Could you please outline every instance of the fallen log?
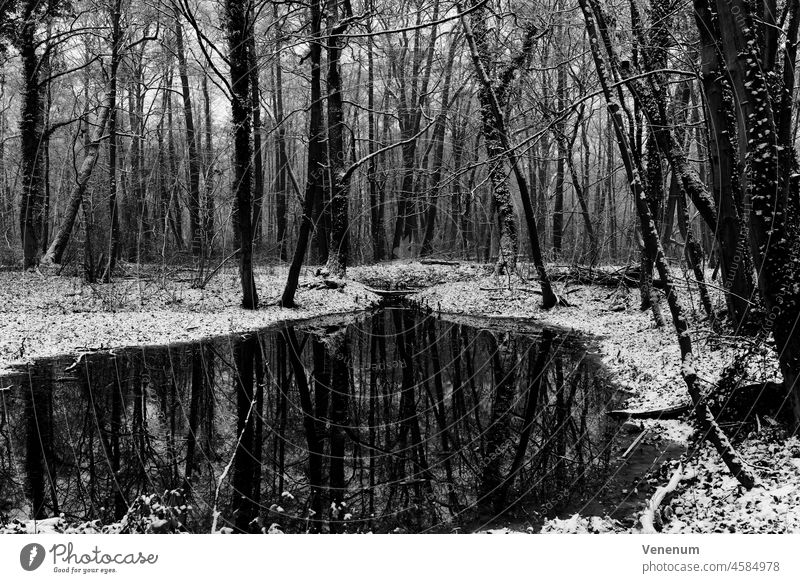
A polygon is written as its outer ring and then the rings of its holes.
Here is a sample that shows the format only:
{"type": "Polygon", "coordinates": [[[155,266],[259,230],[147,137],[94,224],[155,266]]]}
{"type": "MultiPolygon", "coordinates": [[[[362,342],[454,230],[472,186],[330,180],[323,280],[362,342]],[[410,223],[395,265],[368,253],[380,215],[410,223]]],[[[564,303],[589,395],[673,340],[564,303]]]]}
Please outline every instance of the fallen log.
{"type": "Polygon", "coordinates": [[[609,411],[607,414],[613,418],[650,419],[674,419],[679,417],[693,408],[691,402],[682,403],[655,409],[624,409],[609,411]]]}

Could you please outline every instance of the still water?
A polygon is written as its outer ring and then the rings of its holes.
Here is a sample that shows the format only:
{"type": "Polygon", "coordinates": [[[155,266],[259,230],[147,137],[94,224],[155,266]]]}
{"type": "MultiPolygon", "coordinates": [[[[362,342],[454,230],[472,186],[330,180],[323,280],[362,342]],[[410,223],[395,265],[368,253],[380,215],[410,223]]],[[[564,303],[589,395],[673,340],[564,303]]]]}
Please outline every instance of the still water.
{"type": "Polygon", "coordinates": [[[308,532],[445,532],[473,530],[510,517],[531,523],[594,497],[613,468],[612,441],[619,426],[605,414],[618,400],[584,341],[563,331],[450,321],[404,308],[386,308],[341,325],[313,322],[196,343],[98,353],[39,361],[0,378],[0,436],[0,511],[8,517],[41,518],[62,514],[70,521],[99,520],[103,525],[125,518],[132,531],[138,521],[155,523],[155,530],[205,532],[213,530],[308,532]]]}

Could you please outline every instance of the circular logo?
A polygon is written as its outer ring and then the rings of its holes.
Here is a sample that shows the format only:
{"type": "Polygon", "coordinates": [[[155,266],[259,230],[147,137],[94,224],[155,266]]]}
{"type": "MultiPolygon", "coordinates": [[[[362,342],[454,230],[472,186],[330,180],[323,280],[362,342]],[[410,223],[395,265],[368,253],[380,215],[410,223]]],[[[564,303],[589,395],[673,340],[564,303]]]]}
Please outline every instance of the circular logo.
{"type": "Polygon", "coordinates": [[[40,567],[45,558],[45,550],[43,546],[37,543],[30,543],[23,547],[20,553],[20,563],[23,569],[27,571],[33,571],[40,567]]]}

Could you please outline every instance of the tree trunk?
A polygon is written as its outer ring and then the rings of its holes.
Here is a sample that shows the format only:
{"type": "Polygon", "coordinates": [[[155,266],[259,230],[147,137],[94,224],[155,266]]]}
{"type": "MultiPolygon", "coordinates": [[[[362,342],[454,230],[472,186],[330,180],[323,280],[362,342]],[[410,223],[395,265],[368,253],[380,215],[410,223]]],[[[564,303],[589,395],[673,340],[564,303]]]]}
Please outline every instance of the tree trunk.
{"type": "Polygon", "coordinates": [[[442,98],[441,109],[434,130],[433,137],[434,147],[432,184],[431,191],[431,199],[426,217],[425,230],[421,250],[421,255],[425,255],[430,253],[436,221],[439,195],[441,191],[441,182],[443,173],[444,143],[447,115],[450,105],[450,89],[453,63],[458,42],[451,42],[446,63],[444,85],[442,91],[442,98]]]}
{"type": "Polygon", "coordinates": [[[23,269],[35,268],[38,262],[44,198],[44,186],[43,157],[40,150],[44,134],[44,122],[43,99],[41,91],[39,61],[36,51],[37,42],[36,35],[37,18],[33,15],[39,2],[28,0],[23,7],[25,22],[21,29],[17,42],[23,68],[24,84],[20,128],[22,188],[19,221],[23,252],[23,269]]]}
{"type": "MultiPolygon", "coordinates": [[[[330,240],[327,262],[325,268],[328,273],[337,278],[345,278],[348,260],[350,231],[348,207],[349,173],[347,173],[347,156],[344,143],[344,131],[345,127],[342,94],[342,83],[339,58],[344,47],[344,33],[347,27],[339,22],[338,0],[329,6],[328,24],[330,35],[327,41],[328,72],[327,79],[328,149],[331,223],[330,240]]],[[[344,18],[350,18],[350,14],[346,13],[344,18]]]]}
{"type": "MultiPolygon", "coordinates": [[[[755,477],[742,461],[715,420],[703,398],[694,365],[694,356],[688,322],[676,292],[670,271],[664,256],[657,230],[643,190],[643,173],[640,165],[633,154],[632,146],[625,131],[619,104],[615,101],[611,91],[604,57],[601,53],[601,46],[596,40],[590,44],[596,69],[613,126],[619,150],[634,201],[648,255],[655,258],[655,264],[663,284],[675,328],[681,355],[681,373],[695,407],[696,420],[703,435],[709,437],[731,473],[746,488],[752,488],[755,483],[755,477]]],[[[598,39],[596,20],[602,18],[602,13],[595,0],[579,0],[590,39],[598,39]]],[[[607,52],[611,48],[608,43],[604,43],[607,52]]]]}
{"type": "Polygon", "coordinates": [[[111,107],[110,93],[106,93],[97,115],[97,119],[89,143],[85,148],[84,158],[70,193],[62,221],[47,251],[42,258],[42,264],[60,264],[70,238],[83,198],[89,180],[99,157],[101,143],[111,107]]]}
{"type": "Polygon", "coordinates": [[[295,307],[294,298],[298,284],[300,274],[313,224],[312,215],[316,201],[322,199],[322,191],[324,168],[324,128],[321,86],[321,60],[322,44],[318,39],[321,33],[321,0],[312,0],[310,7],[311,17],[310,48],[309,55],[311,66],[310,94],[309,136],[307,163],[307,177],[301,222],[295,250],[280,303],[284,307],[295,307]]]}
{"type": "Polygon", "coordinates": [[[188,71],[185,53],[181,23],[176,13],[175,22],[176,50],[183,103],[189,170],[189,219],[191,243],[191,254],[197,258],[203,254],[203,241],[200,217],[200,168],[195,127],[194,123],[190,88],[188,78],[188,71]]]}
{"type": "Polygon", "coordinates": [[[286,131],[284,115],[281,54],[282,38],[282,32],[278,15],[278,6],[276,3],[274,10],[276,25],[276,46],[274,55],[275,61],[275,103],[276,107],[275,120],[277,125],[276,142],[276,179],[275,183],[276,201],[276,241],[279,251],[279,257],[281,261],[287,261],[288,257],[287,213],[288,185],[287,177],[289,170],[289,162],[286,146],[286,131]]]}
{"type": "Polygon", "coordinates": [[[250,116],[252,112],[249,67],[251,63],[249,56],[247,36],[252,33],[245,7],[235,0],[225,0],[227,34],[229,43],[229,61],[230,65],[232,121],[234,130],[233,167],[233,182],[235,191],[234,218],[235,243],[239,260],[239,272],[242,291],[242,308],[253,309],[258,308],[258,297],[253,273],[252,260],[253,237],[252,220],[252,157],[251,138],[252,128],[250,116]]]}
{"type": "Polygon", "coordinates": [[[111,225],[109,239],[107,263],[103,275],[103,282],[110,282],[115,268],[119,253],[120,233],[120,225],[117,198],[117,152],[118,148],[117,131],[117,94],[118,72],[121,57],[120,52],[122,40],[122,33],[120,28],[121,12],[121,0],[115,0],[111,15],[112,27],[111,38],[112,48],[110,62],[109,82],[110,110],[108,123],[109,127],[109,149],[108,153],[109,167],[108,199],[110,220],[111,225]]]}

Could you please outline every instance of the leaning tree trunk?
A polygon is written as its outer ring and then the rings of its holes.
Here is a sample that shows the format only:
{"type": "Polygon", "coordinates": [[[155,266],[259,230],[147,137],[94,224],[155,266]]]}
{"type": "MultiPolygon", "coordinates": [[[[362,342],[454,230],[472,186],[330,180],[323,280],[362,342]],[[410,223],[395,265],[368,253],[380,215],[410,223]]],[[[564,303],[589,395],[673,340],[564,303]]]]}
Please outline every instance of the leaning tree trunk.
{"type": "Polygon", "coordinates": [[[322,44],[319,39],[321,32],[321,0],[312,0],[310,7],[311,17],[311,38],[309,56],[311,67],[310,92],[309,133],[307,165],[307,177],[301,222],[295,250],[280,303],[284,307],[295,307],[294,297],[297,289],[300,274],[312,228],[312,214],[316,201],[322,198],[323,179],[325,154],[324,149],[324,127],[321,86],[321,62],[322,44]]]}
{"type": "MultiPolygon", "coordinates": [[[[647,252],[655,259],[655,266],[664,285],[664,289],[676,332],[681,355],[681,373],[695,407],[696,420],[703,435],[710,439],[733,476],[748,489],[755,485],[756,479],[752,472],[744,464],[715,420],[703,398],[697,375],[688,321],[675,288],[648,203],[644,194],[642,168],[633,155],[633,147],[626,132],[620,108],[611,91],[605,58],[598,40],[597,19],[603,17],[596,0],[578,0],[585,20],[596,70],[602,89],[620,153],[635,204],[647,252]]],[[[611,49],[610,43],[603,43],[607,52],[611,49]]]]}
{"type": "MultiPolygon", "coordinates": [[[[498,156],[507,157],[515,175],[526,220],[534,265],[537,271],[543,295],[543,307],[548,309],[558,304],[559,300],[555,294],[545,268],[541,251],[536,223],[530,195],[522,168],[515,151],[508,140],[501,105],[485,65],[489,56],[487,45],[482,47],[478,42],[482,37],[485,44],[485,21],[482,17],[483,9],[473,11],[471,20],[479,26],[482,34],[476,35],[466,18],[462,17],[461,21],[465,32],[475,70],[482,87],[479,96],[481,100],[481,112],[484,123],[484,135],[490,160],[493,152],[498,156]],[[488,128],[489,134],[485,133],[488,128]]],[[[532,46],[533,40],[532,31],[529,31],[523,49],[503,75],[500,88],[504,93],[513,76],[514,71],[521,65],[523,59],[532,46]]],[[[516,233],[515,222],[513,231],[508,224],[504,225],[509,248],[514,247],[513,264],[505,267],[514,267],[516,259],[516,233]]],[[[510,205],[510,196],[506,200],[504,195],[508,188],[503,174],[503,182],[500,186],[500,199],[495,191],[495,202],[500,203],[506,202],[510,205]]]]}
{"type": "Polygon", "coordinates": [[[83,198],[89,180],[99,157],[101,141],[106,125],[111,105],[109,92],[107,93],[98,112],[94,130],[89,143],[85,148],[84,158],[69,196],[64,216],[52,242],[41,260],[42,264],[60,264],[70,238],[83,198]]]}

